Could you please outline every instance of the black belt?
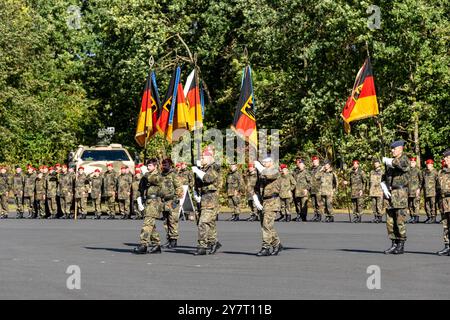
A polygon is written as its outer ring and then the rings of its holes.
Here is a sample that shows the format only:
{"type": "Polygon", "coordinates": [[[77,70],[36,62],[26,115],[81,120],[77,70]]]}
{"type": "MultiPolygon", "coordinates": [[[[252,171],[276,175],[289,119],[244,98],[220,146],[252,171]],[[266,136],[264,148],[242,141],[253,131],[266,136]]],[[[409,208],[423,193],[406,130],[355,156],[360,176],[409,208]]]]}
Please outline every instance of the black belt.
{"type": "Polygon", "coordinates": [[[264,196],[263,199],[264,200],[272,199],[275,198],[279,197],[279,194],[273,194],[275,195],[268,196],[264,196]]]}
{"type": "Polygon", "coordinates": [[[202,195],[204,195],[217,192],[217,190],[211,190],[207,191],[202,191],[202,195]]]}
{"type": "Polygon", "coordinates": [[[409,189],[407,188],[409,187],[401,185],[399,186],[392,186],[391,189],[392,190],[409,189]]]}
{"type": "Polygon", "coordinates": [[[160,197],[156,194],[149,194],[151,195],[147,195],[147,199],[157,199],[160,197]]]}
{"type": "Polygon", "coordinates": [[[166,201],[170,201],[174,199],[176,197],[172,196],[170,197],[164,197],[163,200],[166,201]]]}

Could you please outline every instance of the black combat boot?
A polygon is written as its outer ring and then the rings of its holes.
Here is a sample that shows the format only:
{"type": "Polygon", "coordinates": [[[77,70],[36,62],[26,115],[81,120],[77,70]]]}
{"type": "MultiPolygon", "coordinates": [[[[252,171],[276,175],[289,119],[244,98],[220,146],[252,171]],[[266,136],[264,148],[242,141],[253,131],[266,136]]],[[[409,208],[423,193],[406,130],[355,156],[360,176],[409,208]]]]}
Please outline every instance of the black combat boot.
{"type": "Polygon", "coordinates": [[[448,256],[450,252],[450,248],[449,244],[445,244],[444,250],[443,248],[442,250],[437,252],[437,255],[442,256],[448,256]]]}
{"type": "Polygon", "coordinates": [[[426,217],[428,218],[422,223],[428,224],[431,218],[430,217],[426,217]]]}
{"type": "Polygon", "coordinates": [[[114,220],[115,218],[115,216],[111,215],[106,219],[110,220],[114,220]]]}
{"type": "Polygon", "coordinates": [[[247,221],[256,221],[257,218],[256,215],[251,215],[247,221]]]}
{"type": "Polygon", "coordinates": [[[412,217],[406,222],[409,224],[414,224],[415,222],[415,217],[414,216],[410,216],[412,217]]]}
{"type": "Polygon", "coordinates": [[[80,219],[85,220],[87,218],[87,214],[82,214],[80,218],[80,219]]]}
{"type": "Polygon", "coordinates": [[[197,247],[197,251],[193,254],[196,256],[205,255],[207,254],[207,252],[206,248],[199,247],[198,249],[197,247]]]}
{"type": "Polygon", "coordinates": [[[384,251],[384,254],[392,254],[397,248],[397,242],[396,240],[392,240],[392,244],[390,248],[384,251]]]}
{"type": "Polygon", "coordinates": [[[138,254],[146,254],[147,252],[147,246],[140,244],[139,246],[133,249],[133,253],[138,254]]]}
{"type": "Polygon", "coordinates": [[[151,247],[151,249],[147,252],[150,254],[161,254],[162,252],[161,247],[162,246],[159,245],[155,246],[151,247]]]}
{"type": "Polygon", "coordinates": [[[291,216],[292,215],[288,214],[287,213],[285,221],[288,222],[292,221],[291,220],[291,216]]]}
{"type": "Polygon", "coordinates": [[[332,223],[334,222],[334,216],[330,216],[329,219],[330,220],[327,222],[332,223]]]}
{"type": "Polygon", "coordinates": [[[420,217],[419,216],[415,216],[415,223],[420,223],[420,217]]]}
{"type": "Polygon", "coordinates": [[[297,215],[295,219],[293,220],[297,222],[303,221],[302,220],[300,215],[297,215]]]}
{"type": "Polygon", "coordinates": [[[215,254],[219,248],[220,249],[222,247],[221,243],[217,241],[218,242],[216,242],[212,245],[210,250],[209,253],[210,254],[215,254]]]}
{"type": "Polygon", "coordinates": [[[316,222],[317,220],[317,214],[316,212],[311,220],[311,222],[316,222]]]}
{"type": "Polygon", "coordinates": [[[240,221],[239,214],[235,214],[234,220],[232,221],[240,221]]]}
{"type": "Polygon", "coordinates": [[[271,255],[274,256],[278,255],[281,251],[282,251],[283,247],[281,244],[281,242],[279,245],[274,247],[272,252],[271,255]]]}
{"type": "Polygon", "coordinates": [[[270,256],[271,254],[268,248],[263,248],[255,255],[259,257],[264,256],[270,256]]]}
{"type": "Polygon", "coordinates": [[[317,216],[316,222],[321,222],[322,220],[322,216],[323,215],[319,214],[317,216]]]}
{"type": "Polygon", "coordinates": [[[329,222],[329,218],[331,217],[327,216],[326,216],[324,221],[322,222],[328,223],[329,222]]]}
{"type": "Polygon", "coordinates": [[[285,216],[282,214],[277,218],[274,220],[277,221],[277,222],[283,220],[285,216]]]}
{"type": "Polygon", "coordinates": [[[399,242],[398,240],[398,244],[396,248],[392,253],[396,255],[404,254],[404,245],[405,241],[404,240],[400,240],[399,242]]]}

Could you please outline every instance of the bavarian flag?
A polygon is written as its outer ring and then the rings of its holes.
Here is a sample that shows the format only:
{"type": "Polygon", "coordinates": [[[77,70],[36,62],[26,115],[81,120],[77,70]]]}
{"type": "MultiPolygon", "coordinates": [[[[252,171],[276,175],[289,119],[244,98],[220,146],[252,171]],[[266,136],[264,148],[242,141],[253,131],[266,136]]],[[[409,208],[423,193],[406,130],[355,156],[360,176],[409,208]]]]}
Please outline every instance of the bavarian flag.
{"type": "Polygon", "coordinates": [[[254,103],[254,97],[251,73],[251,69],[249,65],[243,69],[243,75],[241,85],[241,91],[238,103],[236,109],[233,123],[232,128],[236,133],[236,134],[242,138],[246,141],[256,149],[257,147],[257,133],[255,112],[254,103]]]}
{"type": "Polygon", "coordinates": [[[354,84],[352,92],[346,103],[341,115],[344,121],[344,128],[347,134],[350,132],[350,122],[375,116],[379,114],[379,112],[376,94],[370,58],[367,58],[358,73],[354,84]]]}
{"type": "Polygon", "coordinates": [[[176,100],[172,97],[176,94],[176,90],[178,85],[180,74],[180,69],[178,66],[174,71],[172,77],[170,81],[168,90],[164,99],[159,117],[156,123],[156,127],[159,132],[165,135],[168,128],[169,122],[170,111],[172,107],[176,100]]]}
{"type": "Polygon", "coordinates": [[[203,106],[200,95],[199,82],[198,74],[195,68],[190,74],[187,79],[184,89],[184,94],[186,98],[188,105],[188,114],[189,130],[199,129],[203,127],[203,106]]]}
{"type": "Polygon", "coordinates": [[[188,105],[185,98],[182,84],[178,82],[177,90],[174,94],[173,99],[176,103],[172,105],[169,117],[169,122],[168,127],[166,133],[166,140],[170,143],[180,140],[179,139],[185,132],[189,130],[188,115],[188,105]]]}
{"type": "Polygon", "coordinates": [[[155,73],[153,71],[148,75],[142,96],[140,111],[138,119],[135,137],[136,142],[140,147],[144,147],[147,139],[151,137],[156,131],[156,122],[159,116],[160,108],[160,100],[157,86],[155,73]]]}

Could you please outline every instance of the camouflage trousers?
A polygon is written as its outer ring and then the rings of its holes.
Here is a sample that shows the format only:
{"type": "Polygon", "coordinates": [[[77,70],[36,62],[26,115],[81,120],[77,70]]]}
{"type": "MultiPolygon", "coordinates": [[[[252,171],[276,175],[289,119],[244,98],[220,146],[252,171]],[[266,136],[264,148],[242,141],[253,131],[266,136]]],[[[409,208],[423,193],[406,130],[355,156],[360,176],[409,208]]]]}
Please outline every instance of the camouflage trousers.
{"type": "Polygon", "coordinates": [[[145,208],[144,213],[144,219],[142,228],[140,234],[140,244],[147,246],[159,246],[161,243],[159,234],[156,230],[156,220],[160,214],[160,203],[159,199],[147,199],[145,208]]]}
{"type": "Polygon", "coordinates": [[[23,195],[19,194],[14,196],[14,200],[16,207],[17,213],[21,215],[23,214],[23,195]]]}
{"type": "Polygon", "coordinates": [[[233,210],[233,214],[239,215],[240,213],[240,203],[241,201],[239,196],[228,196],[228,204],[229,208],[233,210]]]}
{"type": "Polygon", "coordinates": [[[420,202],[420,198],[418,197],[409,197],[408,200],[408,206],[411,218],[419,215],[420,202]]]}
{"type": "Polygon", "coordinates": [[[101,206],[101,198],[100,196],[96,198],[94,198],[92,199],[92,203],[94,211],[95,216],[97,216],[97,217],[102,215],[101,206]]]}
{"type": "Polygon", "coordinates": [[[323,204],[324,210],[324,214],[329,217],[330,217],[334,216],[333,207],[333,196],[329,195],[322,195],[321,197],[321,201],[323,204]]]}
{"type": "Polygon", "coordinates": [[[200,215],[199,219],[198,228],[198,248],[206,248],[211,245],[217,242],[217,234],[216,219],[218,214],[217,209],[207,209],[203,208],[200,215]]]}
{"type": "Polygon", "coordinates": [[[407,238],[406,233],[406,209],[387,209],[386,226],[388,235],[391,240],[399,240],[406,241],[407,238]]]}
{"type": "Polygon", "coordinates": [[[105,200],[106,212],[108,216],[115,216],[115,196],[109,196],[109,195],[105,197],[105,200]]]}
{"type": "Polygon", "coordinates": [[[254,204],[254,203],[253,199],[249,199],[248,198],[247,203],[250,209],[252,217],[253,216],[258,216],[258,210],[254,204]]]}
{"type": "Polygon", "coordinates": [[[264,210],[264,213],[262,213],[260,218],[261,222],[262,240],[262,247],[268,249],[272,247],[278,246],[280,243],[280,239],[274,227],[276,215],[277,215],[277,211],[264,210]]]}
{"type": "Polygon", "coordinates": [[[293,199],[291,198],[280,198],[281,212],[282,215],[291,215],[294,210],[293,209],[293,199]]]}
{"type": "Polygon", "coordinates": [[[361,217],[362,213],[363,213],[364,199],[362,198],[352,198],[351,201],[352,201],[353,213],[354,217],[361,217]]]}
{"type": "Polygon", "coordinates": [[[38,197],[37,199],[36,197],[36,205],[37,213],[40,218],[44,218],[46,217],[46,213],[45,206],[46,200],[42,198],[38,197]]]}
{"type": "Polygon", "coordinates": [[[130,199],[119,199],[118,201],[119,209],[119,213],[123,216],[129,216],[130,214],[130,199]]]}
{"type": "Polygon", "coordinates": [[[177,240],[179,237],[178,229],[179,225],[179,219],[180,205],[176,204],[174,200],[170,201],[164,201],[162,204],[162,212],[164,220],[164,228],[166,232],[167,238],[169,240],[177,240]]]}
{"type": "Polygon", "coordinates": [[[381,217],[383,214],[383,197],[372,197],[372,211],[375,217],[381,217]]]}
{"type": "Polygon", "coordinates": [[[4,194],[0,195],[0,217],[7,217],[8,215],[8,194],[4,194]]]}
{"type": "Polygon", "coordinates": [[[73,196],[71,193],[67,193],[60,196],[60,204],[62,213],[65,218],[69,217],[71,210],[73,200],[73,196]]]}
{"type": "Polygon", "coordinates": [[[47,205],[50,215],[53,217],[57,215],[57,204],[56,197],[51,197],[46,199],[47,203],[47,205]]]}
{"type": "Polygon", "coordinates": [[[35,200],[34,196],[30,196],[32,197],[24,197],[23,200],[23,205],[26,210],[29,217],[35,216],[34,215],[35,211],[34,210],[34,204],[35,200]]]}
{"type": "Polygon", "coordinates": [[[322,210],[322,205],[321,198],[320,194],[311,194],[311,197],[312,207],[314,211],[314,214],[321,214],[322,210]]]}
{"type": "Polygon", "coordinates": [[[87,197],[85,196],[86,197],[77,198],[75,199],[75,203],[77,210],[77,215],[82,215],[87,214],[87,197]]]}
{"type": "Polygon", "coordinates": [[[426,197],[425,200],[425,209],[427,217],[431,218],[436,217],[436,197],[426,197]]]}
{"type": "Polygon", "coordinates": [[[450,222],[450,212],[448,212],[443,214],[442,220],[441,222],[443,226],[443,238],[444,244],[450,244],[449,236],[450,222]]]}
{"type": "Polygon", "coordinates": [[[296,208],[297,215],[304,221],[307,219],[308,207],[308,197],[295,197],[295,200],[294,200],[296,208]]]}

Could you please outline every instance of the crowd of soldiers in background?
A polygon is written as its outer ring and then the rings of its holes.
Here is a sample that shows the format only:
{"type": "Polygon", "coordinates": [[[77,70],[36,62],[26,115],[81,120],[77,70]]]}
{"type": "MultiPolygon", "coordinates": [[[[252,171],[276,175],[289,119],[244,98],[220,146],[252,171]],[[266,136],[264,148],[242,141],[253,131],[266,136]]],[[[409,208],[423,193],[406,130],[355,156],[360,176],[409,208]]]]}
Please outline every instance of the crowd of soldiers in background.
{"type": "MultiPolygon", "coordinates": [[[[0,167],[0,219],[8,218],[8,200],[13,197],[18,218],[60,219],[72,219],[76,212],[79,219],[87,219],[88,198],[92,201],[93,219],[101,219],[103,206],[109,219],[116,219],[116,206],[121,219],[143,219],[144,214],[139,209],[137,202],[139,195],[139,184],[147,168],[142,164],[137,165],[133,174],[127,166],[121,166],[120,174],[114,171],[113,164],[108,164],[105,173],[98,169],[88,176],[81,166],[76,173],[74,168],[58,164],[53,167],[42,166],[37,170],[29,164],[24,174],[18,165],[14,174],[9,174],[6,166],[0,167]]],[[[338,178],[328,159],[321,164],[319,158],[315,156],[311,158],[312,166],[307,168],[304,159],[296,159],[294,170],[290,170],[286,164],[281,164],[279,168],[281,174],[279,195],[281,203],[281,211],[276,221],[308,221],[308,207],[312,208],[314,215],[310,221],[321,222],[324,214],[324,222],[334,222],[333,202],[338,188],[338,178]]],[[[354,160],[348,178],[343,181],[343,186],[350,186],[350,196],[353,208],[353,223],[360,223],[362,218],[365,197],[370,196],[375,224],[382,222],[384,204],[383,191],[380,185],[383,180],[383,169],[379,160],[373,161],[373,170],[368,174],[363,171],[358,160],[354,160]]],[[[408,205],[410,216],[408,223],[418,223],[421,194],[423,192],[426,216],[425,223],[436,223],[437,212],[441,210],[438,186],[439,169],[435,169],[433,159],[426,160],[426,169],[420,170],[417,165],[417,159],[413,157],[410,161],[411,165],[408,190],[409,194],[408,205]]],[[[231,163],[227,176],[225,189],[228,205],[232,212],[231,221],[239,221],[244,197],[251,213],[249,221],[258,221],[260,215],[253,201],[258,179],[257,171],[252,163],[248,165],[248,170],[243,174],[236,163],[231,163]]],[[[194,176],[186,163],[181,162],[176,165],[176,174],[182,185],[187,185],[191,195],[194,193],[194,176]]]]}

